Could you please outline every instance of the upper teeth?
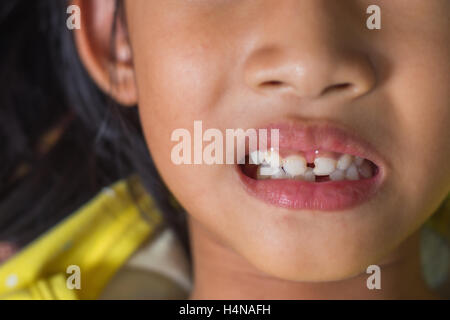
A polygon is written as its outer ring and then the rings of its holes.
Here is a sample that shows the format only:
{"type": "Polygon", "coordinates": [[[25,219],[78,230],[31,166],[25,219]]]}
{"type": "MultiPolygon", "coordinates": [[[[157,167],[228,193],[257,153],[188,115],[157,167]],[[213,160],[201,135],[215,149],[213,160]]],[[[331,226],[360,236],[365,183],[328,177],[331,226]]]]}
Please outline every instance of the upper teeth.
{"type": "Polygon", "coordinates": [[[363,163],[364,159],[360,157],[358,157],[356,156],[354,160],[355,164],[358,166],[359,166],[363,163]]]}
{"type": "Polygon", "coordinates": [[[265,158],[265,156],[264,152],[257,150],[250,154],[250,164],[253,164],[258,165],[262,164],[265,158]]]}
{"type": "Polygon", "coordinates": [[[307,168],[307,163],[304,157],[303,157],[299,155],[293,155],[289,156],[283,160],[283,168],[287,174],[293,177],[297,176],[302,175],[304,174],[307,168]]]}
{"type": "Polygon", "coordinates": [[[350,180],[357,180],[361,177],[369,179],[372,175],[372,168],[368,161],[363,158],[353,156],[346,154],[341,155],[338,159],[321,155],[314,160],[314,169],[308,167],[305,157],[299,154],[292,155],[282,158],[276,150],[271,150],[264,152],[257,150],[250,153],[249,158],[251,164],[259,165],[257,176],[258,179],[280,179],[291,178],[300,179],[308,181],[315,181],[315,176],[328,176],[331,181],[350,180]]]}
{"type": "Polygon", "coordinates": [[[361,165],[358,167],[359,171],[360,174],[365,178],[370,178],[372,175],[372,169],[368,162],[367,161],[363,161],[361,165]]]}
{"type": "Polygon", "coordinates": [[[276,150],[271,149],[265,153],[264,162],[266,163],[273,168],[277,168],[281,167],[281,161],[280,163],[281,158],[279,154],[276,150]]]}
{"type": "Polygon", "coordinates": [[[337,162],[337,168],[341,170],[346,170],[351,164],[353,160],[353,157],[347,154],[345,154],[341,156],[337,162]]]}
{"type": "Polygon", "coordinates": [[[337,161],[331,158],[319,157],[314,160],[315,167],[314,169],[314,173],[315,175],[324,176],[328,175],[332,173],[336,170],[336,163],[337,161]]]}

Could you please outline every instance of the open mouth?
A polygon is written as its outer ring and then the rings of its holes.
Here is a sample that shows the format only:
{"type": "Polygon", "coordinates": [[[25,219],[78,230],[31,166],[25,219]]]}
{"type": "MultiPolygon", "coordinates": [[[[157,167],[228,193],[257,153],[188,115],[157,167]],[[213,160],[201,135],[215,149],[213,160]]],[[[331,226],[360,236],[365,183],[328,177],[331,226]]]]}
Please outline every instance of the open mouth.
{"type": "Polygon", "coordinates": [[[376,194],[385,179],[385,161],[370,144],[345,129],[328,124],[281,123],[268,126],[267,129],[279,129],[279,144],[275,146],[269,138],[267,148],[247,150],[245,161],[235,167],[245,190],[251,195],[269,204],[290,209],[304,209],[330,211],[337,211],[351,208],[366,202],[376,194]]]}
{"type": "Polygon", "coordinates": [[[256,150],[246,156],[245,164],[239,166],[240,168],[247,177],[257,180],[278,180],[283,179],[296,180],[319,183],[330,181],[341,181],[346,180],[353,181],[365,179],[370,179],[378,173],[378,166],[370,160],[348,154],[344,154],[333,152],[320,151],[316,150],[308,155],[301,152],[287,152],[288,156],[281,156],[279,152],[274,150],[264,151],[256,150]]]}

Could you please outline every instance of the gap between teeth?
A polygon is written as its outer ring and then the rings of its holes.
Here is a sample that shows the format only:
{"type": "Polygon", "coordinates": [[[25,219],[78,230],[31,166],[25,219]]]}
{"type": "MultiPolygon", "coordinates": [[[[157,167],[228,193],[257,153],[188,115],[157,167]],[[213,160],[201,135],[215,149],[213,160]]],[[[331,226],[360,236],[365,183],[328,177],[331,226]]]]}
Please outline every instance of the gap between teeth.
{"type": "Polygon", "coordinates": [[[314,161],[314,168],[309,167],[305,158],[301,155],[297,154],[282,158],[277,151],[271,150],[264,152],[258,150],[253,152],[249,156],[250,164],[258,165],[257,176],[257,180],[272,179],[295,179],[309,181],[316,181],[316,177],[321,176],[328,176],[331,181],[352,180],[359,180],[365,178],[369,178],[373,176],[372,168],[368,161],[362,158],[345,154],[341,155],[338,159],[322,156],[317,157],[314,161]]]}

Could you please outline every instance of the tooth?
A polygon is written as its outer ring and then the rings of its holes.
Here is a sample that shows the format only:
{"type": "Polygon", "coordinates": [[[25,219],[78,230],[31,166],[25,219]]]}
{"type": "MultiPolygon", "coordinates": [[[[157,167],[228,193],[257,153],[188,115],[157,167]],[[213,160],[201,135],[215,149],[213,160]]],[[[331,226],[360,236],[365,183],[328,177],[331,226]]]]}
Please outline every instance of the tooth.
{"type": "Polygon", "coordinates": [[[271,173],[271,171],[269,171],[271,168],[267,166],[259,166],[257,169],[257,179],[260,180],[270,179],[271,173]]]}
{"type": "Polygon", "coordinates": [[[345,154],[339,158],[339,159],[337,163],[337,168],[344,171],[348,169],[351,164],[353,160],[353,158],[351,155],[345,154]]]}
{"type": "Polygon", "coordinates": [[[345,179],[345,172],[341,170],[335,170],[334,172],[330,174],[329,178],[333,181],[340,181],[345,179]]]}
{"type": "Polygon", "coordinates": [[[363,158],[356,156],[355,155],[354,161],[357,166],[359,166],[364,162],[364,158],[363,158]]]}
{"type": "Polygon", "coordinates": [[[307,167],[307,163],[304,157],[303,157],[299,155],[293,155],[286,157],[283,161],[283,168],[286,173],[290,176],[295,177],[293,176],[303,175],[305,172],[307,167]]]}
{"type": "Polygon", "coordinates": [[[359,167],[359,172],[364,178],[368,178],[372,177],[372,169],[368,161],[364,161],[359,167]]]}
{"type": "Polygon", "coordinates": [[[265,154],[264,161],[273,168],[277,168],[281,167],[281,161],[279,153],[275,150],[271,149],[271,150],[266,152],[265,154]]]}
{"type": "Polygon", "coordinates": [[[261,165],[265,158],[265,154],[262,152],[258,150],[254,150],[250,155],[250,164],[261,165]]]}
{"type": "Polygon", "coordinates": [[[349,180],[358,180],[359,178],[358,170],[356,166],[353,163],[346,171],[346,179],[349,180]]]}
{"type": "Polygon", "coordinates": [[[336,160],[329,158],[321,157],[323,158],[316,158],[314,161],[315,166],[314,171],[313,171],[315,175],[328,175],[332,173],[336,168],[336,160]]]}
{"type": "Polygon", "coordinates": [[[283,170],[280,168],[276,168],[266,165],[260,165],[262,166],[258,167],[257,174],[258,179],[265,179],[270,178],[270,177],[275,175],[275,176],[281,172],[278,172],[283,170]]]}
{"type": "Polygon", "coordinates": [[[315,178],[316,178],[312,168],[310,168],[308,167],[305,172],[303,176],[305,181],[315,182],[315,178]]]}
{"type": "Polygon", "coordinates": [[[280,168],[278,171],[270,176],[271,179],[286,179],[290,177],[285,173],[285,171],[284,170],[280,168]]]}

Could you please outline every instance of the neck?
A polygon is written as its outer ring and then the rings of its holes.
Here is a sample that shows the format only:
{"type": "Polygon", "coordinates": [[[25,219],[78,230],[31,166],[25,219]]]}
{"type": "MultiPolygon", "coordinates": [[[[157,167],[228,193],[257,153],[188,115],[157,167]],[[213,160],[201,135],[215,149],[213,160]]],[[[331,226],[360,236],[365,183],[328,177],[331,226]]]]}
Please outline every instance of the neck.
{"type": "Polygon", "coordinates": [[[257,300],[276,299],[296,300],[315,299],[431,299],[436,298],[426,285],[422,276],[420,259],[419,232],[410,237],[397,249],[379,264],[381,269],[381,289],[368,290],[367,285],[367,279],[370,275],[364,272],[357,276],[341,281],[316,283],[288,281],[272,277],[259,271],[251,265],[241,256],[218,240],[195,220],[190,217],[189,222],[193,260],[194,284],[189,300],[226,300],[231,299],[238,300],[253,299],[257,300]]]}

